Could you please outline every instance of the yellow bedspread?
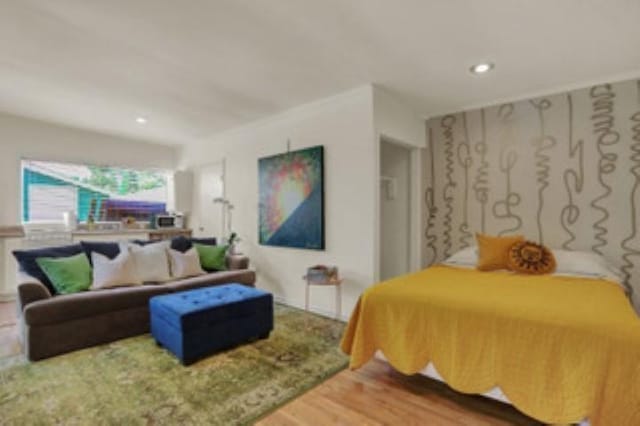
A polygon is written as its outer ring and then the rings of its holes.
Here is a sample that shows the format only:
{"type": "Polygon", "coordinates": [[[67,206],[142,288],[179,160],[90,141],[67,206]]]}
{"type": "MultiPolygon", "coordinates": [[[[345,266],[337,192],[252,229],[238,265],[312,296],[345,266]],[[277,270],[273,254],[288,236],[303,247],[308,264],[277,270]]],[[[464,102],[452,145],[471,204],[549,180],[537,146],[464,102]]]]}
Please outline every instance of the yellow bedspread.
{"type": "Polygon", "coordinates": [[[369,288],[361,297],[353,313],[342,341],[342,350],[351,356],[350,365],[352,369],[363,366],[379,348],[396,369],[405,374],[419,373],[431,361],[439,373],[452,388],[465,393],[483,393],[498,385],[517,409],[543,422],[552,423],[574,422],[588,417],[594,425],[640,425],[640,321],[618,285],[610,281],[567,277],[518,275],[502,272],[481,272],[445,266],[434,266],[421,272],[396,278],[369,288]]]}

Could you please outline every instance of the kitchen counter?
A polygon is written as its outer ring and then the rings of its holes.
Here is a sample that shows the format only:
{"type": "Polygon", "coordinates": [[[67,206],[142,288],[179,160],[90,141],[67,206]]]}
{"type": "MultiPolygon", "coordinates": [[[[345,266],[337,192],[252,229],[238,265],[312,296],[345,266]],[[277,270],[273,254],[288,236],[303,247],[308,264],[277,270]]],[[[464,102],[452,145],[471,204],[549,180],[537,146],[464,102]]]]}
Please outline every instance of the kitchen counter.
{"type": "Polygon", "coordinates": [[[95,229],[91,230],[85,229],[76,230],[71,232],[72,236],[76,237],[89,236],[114,235],[143,234],[147,234],[151,236],[160,235],[183,235],[192,233],[192,229],[174,228],[157,229],[143,228],[122,228],[118,229],[95,229]]]}
{"type": "Polygon", "coordinates": [[[25,236],[24,230],[22,226],[1,226],[0,229],[0,239],[5,238],[21,238],[25,236]]]}
{"type": "MultiPolygon", "coordinates": [[[[182,235],[189,238],[192,234],[192,229],[174,228],[159,229],[141,228],[118,228],[116,229],[95,229],[91,230],[85,229],[80,229],[70,232],[72,239],[81,239],[86,237],[90,237],[94,238],[103,237],[132,236],[145,236],[149,239],[154,240],[169,239],[173,237],[182,235]]],[[[23,226],[0,226],[0,240],[5,239],[21,239],[26,237],[23,226]]],[[[52,233],[64,234],[65,230],[55,229],[52,233]]]]}

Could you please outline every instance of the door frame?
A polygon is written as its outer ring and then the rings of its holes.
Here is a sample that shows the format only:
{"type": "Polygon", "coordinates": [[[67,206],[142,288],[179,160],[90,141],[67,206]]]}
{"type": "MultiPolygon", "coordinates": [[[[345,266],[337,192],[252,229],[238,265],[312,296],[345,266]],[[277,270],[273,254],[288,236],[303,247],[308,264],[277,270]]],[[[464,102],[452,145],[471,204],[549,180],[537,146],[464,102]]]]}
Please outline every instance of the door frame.
{"type": "Polygon", "coordinates": [[[382,142],[398,145],[408,150],[410,155],[409,212],[409,272],[414,272],[421,269],[421,251],[422,243],[421,220],[422,216],[421,191],[422,174],[421,161],[422,157],[421,148],[393,137],[380,133],[375,141],[376,153],[375,198],[375,259],[374,278],[376,282],[380,281],[381,271],[381,216],[380,212],[381,200],[381,187],[380,183],[381,171],[381,160],[380,155],[382,142]]]}
{"type": "MultiPolygon", "coordinates": [[[[222,165],[221,166],[222,198],[226,198],[226,157],[219,158],[220,159],[196,165],[192,168],[194,176],[194,186],[195,192],[193,200],[194,205],[197,201],[197,208],[198,209],[193,208],[194,214],[197,209],[198,219],[198,227],[194,230],[197,234],[203,231],[202,220],[201,216],[202,216],[203,207],[201,204],[201,185],[202,183],[200,178],[202,169],[218,165],[222,165]]],[[[225,209],[221,207],[221,215],[220,232],[224,234],[225,231],[224,226],[226,219],[225,214],[225,209]]],[[[220,237],[225,237],[222,234],[220,237]]]]}

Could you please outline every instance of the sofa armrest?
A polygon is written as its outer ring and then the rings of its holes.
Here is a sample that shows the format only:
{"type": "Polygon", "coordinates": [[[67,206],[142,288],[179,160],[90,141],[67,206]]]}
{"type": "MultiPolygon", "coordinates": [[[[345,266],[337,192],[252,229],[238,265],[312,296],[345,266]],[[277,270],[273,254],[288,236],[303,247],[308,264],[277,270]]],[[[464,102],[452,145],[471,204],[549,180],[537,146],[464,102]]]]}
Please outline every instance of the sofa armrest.
{"type": "Polygon", "coordinates": [[[37,278],[31,276],[23,272],[19,272],[17,277],[18,303],[19,311],[22,313],[27,305],[39,300],[43,300],[51,298],[52,296],[46,286],[40,282],[37,278]]]}
{"type": "Polygon", "coordinates": [[[247,256],[239,255],[226,255],[226,263],[228,270],[233,270],[248,269],[249,265],[249,259],[247,256]]]}

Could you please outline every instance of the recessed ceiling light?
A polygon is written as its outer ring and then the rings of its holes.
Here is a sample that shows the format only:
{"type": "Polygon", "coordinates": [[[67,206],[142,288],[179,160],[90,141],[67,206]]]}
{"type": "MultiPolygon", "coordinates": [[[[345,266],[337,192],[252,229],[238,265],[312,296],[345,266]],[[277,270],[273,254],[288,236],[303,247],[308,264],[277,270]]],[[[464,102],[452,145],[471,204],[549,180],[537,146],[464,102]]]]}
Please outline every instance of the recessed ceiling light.
{"type": "Polygon", "coordinates": [[[140,117],[142,116],[138,117],[134,120],[139,124],[145,124],[147,123],[147,119],[144,117],[140,117]]]}
{"type": "Polygon", "coordinates": [[[477,64],[471,67],[470,69],[471,73],[476,74],[482,74],[486,73],[494,68],[494,64],[492,63],[486,62],[488,63],[483,63],[477,64]]]}

